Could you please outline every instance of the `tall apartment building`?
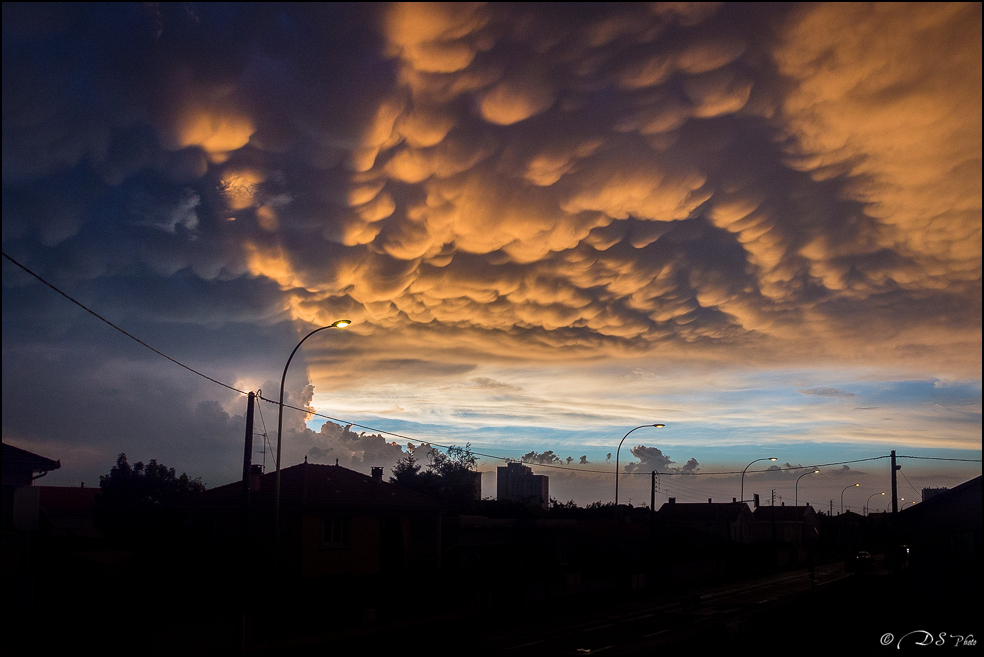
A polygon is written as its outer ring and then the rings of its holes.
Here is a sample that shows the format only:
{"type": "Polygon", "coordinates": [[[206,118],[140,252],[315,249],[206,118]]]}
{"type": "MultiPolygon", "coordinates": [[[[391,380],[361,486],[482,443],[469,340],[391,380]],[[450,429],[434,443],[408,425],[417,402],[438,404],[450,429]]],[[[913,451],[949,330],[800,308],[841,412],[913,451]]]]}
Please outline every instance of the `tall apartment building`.
{"type": "Polygon", "coordinates": [[[548,476],[533,474],[531,468],[522,464],[513,462],[497,469],[497,499],[515,501],[547,508],[549,504],[549,493],[548,476]]]}

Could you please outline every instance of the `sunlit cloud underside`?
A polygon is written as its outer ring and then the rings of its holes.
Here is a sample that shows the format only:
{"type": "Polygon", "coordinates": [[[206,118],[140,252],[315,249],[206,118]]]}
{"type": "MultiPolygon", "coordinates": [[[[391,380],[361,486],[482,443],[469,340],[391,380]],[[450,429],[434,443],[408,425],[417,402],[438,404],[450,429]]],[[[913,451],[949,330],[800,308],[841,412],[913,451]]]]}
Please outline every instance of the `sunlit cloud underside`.
{"type": "MultiPolygon", "coordinates": [[[[239,387],[277,395],[282,362],[304,334],[344,317],[354,324],[310,339],[293,362],[286,396],[326,415],[437,442],[436,434],[512,452],[600,449],[639,423],[666,422],[666,431],[639,440],[695,446],[794,444],[981,450],[981,4],[647,4],[397,3],[362,5],[252,5],[4,7],[4,249],[174,355],[239,387]]],[[[31,279],[4,266],[4,361],[44,363],[32,384],[5,366],[4,439],[88,456],[155,448],[222,478],[233,473],[244,401],[225,390],[194,387],[106,341],[87,341],[87,321],[30,292],[31,279]],[[201,419],[182,450],[149,428],[124,432],[96,409],[145,408],[146,428],[167,411],[141,403],[161,390],[184,411],[163,416],[201,419]],[[52,392],[72,367],[73,397],[93,396],[72,434],[29,413],[19,388],[52,392]]],[[[396,462],[406,440],[367,451],[313,417],[290,411],[285,431],[288,459],[342,454],[355,467],[396,462]]]]}

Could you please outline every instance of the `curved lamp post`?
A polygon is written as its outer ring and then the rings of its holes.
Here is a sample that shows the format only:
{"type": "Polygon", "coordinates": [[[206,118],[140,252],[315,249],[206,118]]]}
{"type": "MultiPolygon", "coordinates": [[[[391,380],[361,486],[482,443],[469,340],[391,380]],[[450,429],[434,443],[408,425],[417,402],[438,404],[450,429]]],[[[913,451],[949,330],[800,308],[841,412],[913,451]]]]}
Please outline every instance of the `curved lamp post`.
{"type": "Polygon", "coordinates": [[[816,474],[820,472],[819,469],[813,469],[813,470],[805,473],[799,476],[796,481],[795,488],[795,499],[794,506],[798,506],[798,486],[799,480],[808,475],[812,474],[816,474]]]}
{"type": "Polygon", "coordinates": [[[620,448],[625,439],[634,431],[646,427],[662,428],[666,426],[661,423],[657,423],[653,424],[649,424],[636,427],[625,434],[619,443],[616,452],[616,478],[615,505],[617,511],[618,503],[618,489],[619,467],[619,456],[620,448]]]}
{"type": "MultiPolygon", "coordinates": [[[[886,513],[892,506],[892,501],[890,501],[886,507],[886,513]]],[[[905,498],[899,498],[897,503],[903,503],[905,502],[905,498]]],[[[901,504],[900,507],[902,506],[901,504]]]]}
{"type": "Polygon", "coordinates": [[[306,340],[319,331],[334,328],[342,329],[351,324],[350,320],[344,319],[335,321],[331,325],[318,328],[306,335],[295,347],[287,361],[283,371],[280,390],[278,420],[278,435],[277,440],[275,485],[274,498],[275,552],[279,555],[280,532],[279,534],[280,514],[281,465],[282,426],[284,403],[284,391],[287,372],[292,359],[299,348],[306,340]]]}
{"type": "Polygon", "coordinates": [[[870,512],[870,502],[871,498],[877,495],[885,496],[885,492],[879,492],[881,493],[876,492],[869,496],[869,497],[866,501],[864,511],[865,509],[865,515],[868,515],[870,512]]]}
{"type": "Polygon", "coordinates": [[[858,487],[860,486],[859,482],[846,487],[842,490],[841,497],[841,514],[845,513],[844,512],[844,492],[850,488],[854,487],[858,487]]]}
{"type": "Polygon", "coordinates": [[[745,502],[743,494],[743,484],[745,473],[750,465],[760,461],[776,461],[778,457],[768,457],[766,458],[757,459],[746,465],[742,472],[741,479],[741,488],[739,501],[745,502]]]}

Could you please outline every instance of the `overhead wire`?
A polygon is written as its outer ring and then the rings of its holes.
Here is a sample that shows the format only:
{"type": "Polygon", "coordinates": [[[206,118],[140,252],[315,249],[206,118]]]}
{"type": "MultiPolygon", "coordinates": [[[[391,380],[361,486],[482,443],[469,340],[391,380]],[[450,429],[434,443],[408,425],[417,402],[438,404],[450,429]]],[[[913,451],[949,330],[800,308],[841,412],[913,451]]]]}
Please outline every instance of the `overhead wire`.
{"type": "Polygon", "coordinates": [[[164,358],[185,369],[216,384],[244,395],[248,393],[211,377],[188,366],[162,352],[113,323],[66,293],[4,252],[0,252],[7,260],[62,296],[92,315],[110,326],[119,332],[164,358]]]}
{"type": "MultiPolygon", "coordinates": [[[[110,321],[71,296],[4,252],[0,251],[4,258],[71,302],[132,340],[182,368],[220,386],[243,395],[250,393],[218,380],[183,363],[159,350],[110,321]]],[[[454,445],[446,445],[380,429],[317,412],[312,409],[283,404],[283,408],[287,408],[325,419],[377,433],[445,450],[453,449],[454,445]]],[[[763,470],[756,470],[751,472],[772,472],[803,469],[815,467],[828,467],[889,458],[889,455],[872,457],[810,466],[791,466],[787,468],[774,467],[763,470]]],[[[609,470],[586,469],[562,464],[527,462],[538,467],[571,471],[586,474],[614,474],[609,470]]],[[[659,475],[700,476],[742,474],[744,471],[700,472],[679,471],[657,471],[659,475]]],[[[472,455],[488,459],[506,462],[524,462],[513,458],[468,450],[472,455]]],[[[979,462],[981,459],[954,459],[935,457],[896,456],[902,458],[979,462]]],[[[650,476],[652,471],[637,470],[630,472],[625,472],[626,476],[650,476]]],[[[279,406],[281,402],[262,397],[262,390],[257,390],[256,398],[279,406]]],[[[269,436],[260,410],[261,421],[264,425],[264,449],[269,436]]]]}

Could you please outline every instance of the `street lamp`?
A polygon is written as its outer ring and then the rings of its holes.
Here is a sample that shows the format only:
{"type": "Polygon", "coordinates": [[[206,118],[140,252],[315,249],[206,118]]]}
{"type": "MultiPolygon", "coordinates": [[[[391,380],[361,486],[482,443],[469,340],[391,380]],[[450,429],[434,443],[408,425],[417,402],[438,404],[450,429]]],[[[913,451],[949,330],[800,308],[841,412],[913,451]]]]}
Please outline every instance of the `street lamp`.
{"type": "Polygon", "coordinates": [[[743,494],[743,484],[745,473],[750,465],[760,461],[775,461],[778,459],[775,457],[769,457],[765,458],[757,459],[746,465],[742,472],[741,479],[741,491],[739,500],[744,503],[745,501],[743,494]]]}
{"type": "Polygon", "coordinates": [[[864,506],[865,515],[868,515],[870,512],[870,502],[871,498],[877,495],[885,496],[885,492],[875,493],[869,496],[869,497],[866,501],[865,508],[864,506]]]}
{"type": "MultiPolygon", "coordinates": [[[[892,507],[893,502],[891,500],[886,507],[886,512],[888,512],[889,508],[892,507]]],[[[899,497],[898,502],[904,503],[905,502],[905,498],[900,498],[899,497]]]]}
{"type": "Polygon", "coordinates": [[[620,448],[625,439],[633,432],[638,429],[646,427],[663,428],[666,424],[658,423],[653,424],[649,424],[636,427],[625,434],[619,443],[616,452],[616,482],[615,501],[616,511],[618,507],[618,490],[619,468],[619,458],[620,448]]]}
{"type": "Polygon", "coordinates": [[[342,329],[351,324],[350,320],[345,319],[335,321],[331,325],[318,328],[306,335],[295,347],[287,361],[283,371],[280,390],[278,420],[278,430],[276,460],[275,490],[274,495],[275,552],[279,555],[280,531],[279,533],[280,513],[281,467],[282,424],[283,418],[285,382],[289,366],[296,352],[305,341],[319,331],[334,328],[342,329]]]}
{"type": "Polygon", "coordinates": [[[842,490],[841,497],[841,514],[845,513],[844,512],[844,492],[850,488],[853,487],[859,487],[860,485],[859,483],[855,483],[846,487],[842,490]]]}
{"type": "Polygon", "coordinates": [[[795,499],[794,506],[798,506],[798,486],[799,480],[808,475],[812,474],[816,474],[820,472],[819,469],[814,469],[811,471],[809,471],[799,476],[796,481],[795,486],[795,499]]]}

